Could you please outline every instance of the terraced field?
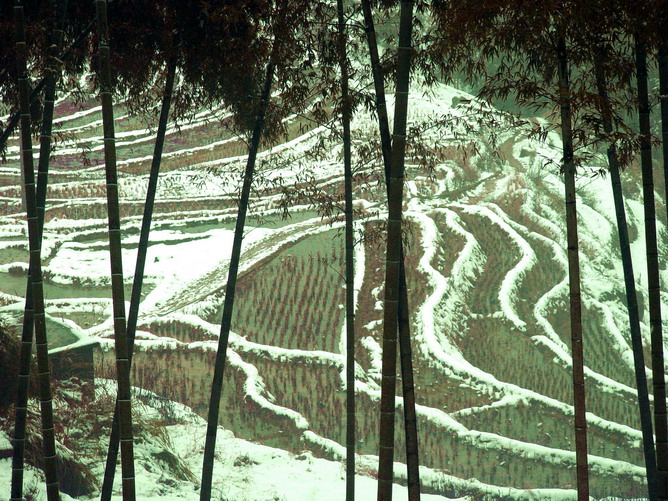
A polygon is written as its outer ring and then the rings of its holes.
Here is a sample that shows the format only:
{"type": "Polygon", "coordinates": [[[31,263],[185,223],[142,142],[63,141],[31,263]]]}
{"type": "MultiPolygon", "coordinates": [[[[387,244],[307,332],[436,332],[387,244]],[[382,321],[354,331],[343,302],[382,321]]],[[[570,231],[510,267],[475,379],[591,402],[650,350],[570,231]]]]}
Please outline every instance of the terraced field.
{"type": "MultiPolygon", "coordinates": [[[[452,497],[503,499],[573,499],[575,456],[573,450],[565,229],[559,176],[543,167],[544,156],[559,160],[559,138],[551,135],[542,143],[528,139],[524,130],[503,131],[501,156],[493,156],[483,133],[452,137],[452,131],[433,132],[451,145],[431,173],[409,164],[406,189],[407,260],[422,471],[424,491],[452,497]],[[463,158],[452,153],[475,143],[479,152],[463,158]]],[[[326,458],[342,459],[345,433],[343,231],[341,217],[321,217],[312,206],[291,206],[289,219],[282,218],[280,189],[259,189],[246,232],[220,422],[241,437],[298,452],[307,448],[326,458]]],[[[224,112],[202,112],[193,123],[169,130],[152,232],[132,383],[186,404],[205,416],[234,225],[236,180],[240,177],[245,143],[224,128],[224,112]]],[[[579,183],[584,302],[585,349],[592,495],[639,499],[646,491],[630,346],[608,180],[583,176],[579,183]]],[[[65,96],[55,109],[60,132],[70,139],[57,145],[50,175],[43,251],[48,314],[74,323],[102,341],[95,369],[104,378],[114,373],[100,115],[93,100],[76,108],[65,96]]],[[[384,243],[370,237],[383,229],[383,188],[371,184],[358,187],[355,202],[365,215],[356,224],[356,339],[359,455],[377,455],[384,260],[384,243]]],[[[116,108],[126,291],[129,298],[153,136],[120,106],[116,108]]],[[[0,173],[0,304],[18,303],[25,288],[27,253],[19,183],[18,144],[12,141],[0,173]]],[[[343,186],[339,144],[334,144],[320,161],[291,162],[278,172],[272,160],[299,158],[313,148],[325,129],[293,123],[288,141],[262,152],[262,180],[282,179],[286,190],[311,174],[323,191],[340,199],[343,186]]],[[[464,117],[471,96],[444,85],[428,98],[418,92],[411,96],[411,120],[415,125],[449,115],[464,117]]],[[[642,218],[637,199],[628,202],[635,256],[642,256],[642,218]]],[[[397,462],[404,458],[401,391],[397,400],[397,462]]],[[[360,114],[353,125],[360,138],[373,132],[372,118],[360,114]]],[[[639,290],[643,291],[643,262],[636,264],[639,290]]],[[[637,193],[637,180],[625,178],[630,193],[637,193]]],[[[404,481],[405,468],[395,467],[397,481],[404,481]]],[[[361,178],[380,166],[365,167],[358,172],[361,178]]],[[[659,241],[666,242],[664,224],[659,241]]]]}

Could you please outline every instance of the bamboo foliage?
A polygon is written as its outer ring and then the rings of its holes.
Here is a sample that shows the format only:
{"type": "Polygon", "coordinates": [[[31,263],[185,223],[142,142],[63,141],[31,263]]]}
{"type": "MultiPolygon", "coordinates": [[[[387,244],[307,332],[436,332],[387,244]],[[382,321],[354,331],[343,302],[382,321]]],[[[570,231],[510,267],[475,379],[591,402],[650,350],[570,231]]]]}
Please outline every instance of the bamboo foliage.
{"type": "MultiPolygon", "coordinates": [[[[34,309],[33,316],[35,332],[40,397],[41,425],[43,444],[43,455],[47,494],[49,501],[59,500],[59,490],[57,466],[58,462],[55,441],[55,432],[50,381],[50,373],[41,262],[41,234],[36,196],[31,129],[29,77],[27,67],[27,50],[23,1],[15,0],[14,9],[19,96],[22,172],[24,180],[23,190],[26,206],[28,229],[30,263],[30,290],[34,309]]],[[[17,430],[23,429],[23,436],[15,437],[12,488],[11,499],[22,499],[22,463],[25,440],[26,409],[17,410],[17,430]]],[[[31,347],[27,347],[27,339],[32,339],[32,326],[22,338],[22,364],[30,365],[31,347]]],[[[18,398],[27,400],[28,381],[24,381],[18,398]]],[[[25,379],[29,377],[29,368],[22,370],[25,379]]]]}
{"type": "Polygon", "coordinates": [[[102,106],[106,184],[107,195],[110,261],[111,267],[112,304],[118,386],[117,401],[119,413],[122,477],[122,489],[124,501],[133,501],[135,497],[135,479],[132,426],[129,348],[126,327],[121,247],[120,218],[113,109],[110,58],[106,0],[95,0],[99,45],[99,63],[100,97],[102,106]]]}
{"type": "MultiPolygon", "coordinates": [[[[87,38],[94,23],[92,20],[79,34],[66,49],[55,54],[55,59],[59,61],[64,61],[71,57],[72,51],[81,45],[87,38]]],[[[20,117],[20,113],[17,112],[11,116],[5,128],[0,135],[0,152],[4,149],[7,141],[19,123],[20,117]]],[[[32,105],[46,87],[48,83],[50,74],[41,79],[34,88],[30,91],[29,98],[30,105],[32,105]]],[[[53,39],[57,44],[58,49],[62,47],[62,38],[59,43],[57,39],[53,39]]],[[[64,21],[65,10],[65,6],[60,12],[64,21]]],[[[50,62],[54,62],[53,56],[50,62]]],[[[62,37],[62,31],[59,36],[62,37]]]]}
{"type": "MultiPolygon", "coordinates": [[[[167,74],[156,139],[150,172],[139,240],[127,326],[128,350],[128,358],[131,366],[139,310],[150,231],[159,173],[167,127],[170,106],[173,92],[176,69],[176,58],[172,57],[167,66],[167,74]]],[[[101,495],[101,501],[107,501],[111,499],[113,485],[120,442],[120,418],[118,402],[115,409],[108,449],[101,495]]]]}

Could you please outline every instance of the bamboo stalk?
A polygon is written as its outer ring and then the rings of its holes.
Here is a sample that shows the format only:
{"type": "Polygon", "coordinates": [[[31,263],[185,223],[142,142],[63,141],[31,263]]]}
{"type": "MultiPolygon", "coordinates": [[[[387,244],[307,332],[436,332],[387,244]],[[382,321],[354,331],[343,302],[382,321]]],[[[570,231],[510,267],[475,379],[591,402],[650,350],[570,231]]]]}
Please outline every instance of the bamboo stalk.
{"type": "Polygon", "coordinates": [[[353,220],[352,167],[351,138],[350,122],[352,113],[349,94],[349,87],[348,64],[346,50],[346,35],[343,0],[337,0],[338,27],[339,43],[339,64],[341,71],[342,123],[343,132],[344,164],[345,231],[345,278],[346,294],[345,298],[346,308],[346,501],[355,501],[355,447],[356,443],[355,372],[355,305],[354,282],[354,243],[353,220]]]}
{"type": "MultiPolygon", "coordinates": [[[[668,45],[665,41],[660,44],[658,55],[659,71],[661,116],[664,187],[664,194],[668,196],[668,45]]],[[[664,398],[662,412],[655,416],[656,438],[656,446],[658,483],[660,499],[668,499],[668,417],[666,413],[666,403],[664,398]]],[[[657,391],[655,387],[654,391],[656,400],[657,391]]],[[[664,11],[664,27],[666,13],[664,11]]],[[[666,10],[665,3],[662,9],[666,10]]]]}
{"type": "Polygon", "coordinates": [[[215,449],[219,417],[226,356],[232,317],[244,229],[256,159],[264,127],[266,113],[271,97],[271,90],[276,64],[275,55],[278,42],[275,38],[274,47],[268,63],[258,111],[251,137],[241,193],[227,280],[219,340],[214,367],[214,372],[207,418],[207,430],[203,462],[202,483],[200,490],[200,501],[211,501],[211,492],[215,449]]]}
{"type": "Polygon", "coordinates": [[[117,376],[118,384],[117,399],[119,411],[122,478],[123,501],[134,501],[136,497],[132,426],[130,374],[130,365],[125,313],[123,273],[122,268],[122,249],[120,227],[120,215],[117,174],[110,60],[110,55],[106,0],[95,0],[99,45],[99,64],[100,96],[102,107],[106,185],[107,196],[108,226],[111,272],[112,302],[117,376]]]}
{"type": "MultiPolygon", "coordinates": [[[[607,149],[607,153],[619,238],[624,277],[629,324],[633,350],[636,382],[638,390],[638,404],[644,444],[646,438],[651,437],[651,413],[647,385],[639,312],[629,235],[616,147],[612,142],[607,149]]],[[[598,93],[602,100],[604,108],[602,114],[604,130],[607,134],[613,133],[613,128],[607,86],[607,79],[602,65],[603,55],[599,53],[595,57],[594,67],[597,84],[598,93]]],[[[644,446],[645,458],[653,455],[648,447],[644,446]]],[[[653,489],[648,481],[648,490],[653,489]]],[[[656,494],[650,493],[650,500],[656,494]]]]}
{"type": "MultiPolygon", "coordinates": [[[[31,282],[29,272],[26,289],[24,312],[22,328],[20,359],[20,371],[18,379],[12,462],[12,476],[11,501],[22,499],[27,411],[27,405],[30,375],[34,325],[34,304],[32,295],[31,282]]],[[[51,58],[48,68],[49,72],[43,80],[46,87],[38,168],[36,195],[37,218],[40,246],[41,244],[44,220],[47,183],[51,144],[51,133],[56,90],[56,69],[53,58],[62,45],[63,33],[62,29],[64,22],[67,4],[67,0],[60,0],[55,13],[54,25],[50,36],[51,40],[49,54],[51,58]]]]}
{"type": "Polygon", "coordinates": [[[573,364],[574,422],[574,427],[576,446],[576,473],[578,501],[589,501],[589,478],[587,458],[586,411],[585,402],[584,361],[582,331],[582,313],[579,250],[578,246],[576,192],[575,177],[576,171],[573,150],[572,115],[570,98],[568,58],[565,37],[559,36],[557,49],[561,124],[563,147],[563,165],[565,185],[565,195],[567,230],[567,250],[569,273],[571,347],[573,364]]]}
{"type": "Polygon", "coordinates": [[[395,95],[394,126],[392,139],[391,166],[389,179],[387,247],[384,300],[382,372],[380,412],[378,488],[378,501],[388,501],[392,499],[394,444],[394,425],[396,378],[396,359],[399,313],[399,291],[402,250],[401,241],[401,233],[406,132],[409,86],[411,42],[413,18],[413,1],[401,1],[397,73],[397,81],[395,95]]]}
{"type": "MultiPolygon", "coordinates": [[[[404,253],[402,244],[400,273],[398,314],[399,320],[399,344],[401,361],[402,387],[404,398],[404,419],[406,440],[408,492],[410,501],[420,501],[419,454],[417,431],[417,418],[415,408],[415,398],[411,344],[410,339],[410,318],[408,301],[404,253]]],[[[380,67],[380,62],[371,7],[368,0],[361,0],[365,22],[365,29],[370,56],[375,91],[376,111],[378,117],[381,142],[381,148],[384,164],[387,196],[389,200],[389,177],[391,165],[391,153],[392,147],[384,88],[384,81],[380,67]]]]}
{"type": "MultiPolygon", "coordinates": [[[[662,465],[668,458],[664,457],[666,438],[666,400],[660,290],[656,225],[656,218],[651,139],[648,88],[646,47],[641,35],[635,33],[635,48],[640,144],[641,167],[643,186],[643,200],[648,286],[650,328],[654,399],[654,413],[657,439],[662,441],[661,456],[662,465]]],[[[657,459],[651,430],[651,418],[649,418],[649,434],[647,441],[643,438],[650,496],[658,499],[657,459]]]]}
{"type": "MultiPolygon", "coordinates": [[[[127,325],[128,351],[129,363],[131,367],[140,301],[152,218],[158,179],[174,84],[176,68],[176,58],[172,57],[168,63],[166,81],[150,173],[140,235],[127,325]]],[[[120,442],[120,415],[117,401],[115,409],[107,455],[101,494],[101,501],[109,501],[111,498],[120,442]]]]}
{"type": "MultiPolygon", "coordinates": [[[[39,222],[36,196],[31,129],[29,77],[27,69],[27,50],[24,11],[22,0],[14,0],[14,17],[16,33],[16,47],[19,97],[21,139],[21,155],[27,218],[30,262],[30,290],[34,308],[33,317],[35,332],[39,385],[44,468],[48,501],[60,500],[57,469],[58,463],[55,441],[55,432],[50,381],[50,366],[48,356],[48,341],[46,327],[41,262],[41,231],[39,222]]],[[[16,483],[12,482],[12,498],[21,499],[22,479],[17,478],[16,483]]],[[[29,366],[31,353],[27,349],[25,337],[22,341],[22,362],[29,366]]],[[[17,420],[25,431],[25,412],[17,413],[17,420]]],[[[15,444],[15,454],[24,450],[24,443],[15,444]]],[[[19,398],[27,400],[27,392],[19,394],[19,398]]],[[[27,391],[28,381],[23,380],[23,386],[27,391]]],[[[32,338],[32,327],[26,337],[32,338]]]]}

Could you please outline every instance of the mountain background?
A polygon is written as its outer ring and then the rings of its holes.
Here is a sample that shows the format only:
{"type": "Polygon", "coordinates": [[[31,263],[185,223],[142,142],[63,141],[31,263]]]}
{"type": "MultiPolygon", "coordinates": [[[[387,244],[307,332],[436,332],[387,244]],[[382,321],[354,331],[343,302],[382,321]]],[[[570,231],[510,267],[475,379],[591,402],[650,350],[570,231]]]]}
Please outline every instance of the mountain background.
{"type": "MultiPolygon", "coordinates": [[[[571,499],[575,494],[575,466],[563,183],[559,171],[562,139],[554,132],[541,139],[531,136],[530,125],[546,121],[536,116],[524,125],[463,91],[441,84],[412,92],[409,103],[409,124],[431,148],[429,165],[418,162],[418,151],[407,166],[404,215],[423,491],[447,497],[466,496],[502,499],[571,499]]],[[[264,149],[246,230],[219,424],[239,437],[295,453],[308,450],[318,457],[340,461],[345,455],[345,379],[344,250],[342,213],[343,175],[341,147],[325,126],[314,124],[306,113],[287,119],[287,138],[264,149]],[[294,196],[293,188],[311,195],[294,196]]],[[[216,108],[168,131],[154,216],[131,383],[206,414],[236,212],[237,189],[247,148],[244,138],[227,131],[225,110],[216,108]]],[[[577,183],[581,259],[591,493],[596,497],[640,498],[645,495],[644,467],[621,264],[609,177],[596,173],[604,158],[594,156],[589,169],[582,169],[577,183]]],[[[73,331],[101,340],[95,356],[96,377],[114,378],[114,366],[102,136],[101,110],[93,99],[78,104],[67,93],[57,103],[55,121],[60,139],[52,157],[42,253],[48,316],[73,331]]],[[[356,168],[356,346],[358,453],[371,463],[378,450],[378,418],[385,246],[381,237],[386,213],[380,164],[360,161],[356,168]]],[[[129,297],[155,131],[120,105],[115,108],[126,292],[129,297]]],[[[11,311],[24,294],[28,259],[26,227],[22,210],[18,142],[9,141],[6,160],[0,167],[0,303],[11,311]]],[[[642,201],[638,169],[629,168],[623,178],[646,352],[649,361],[649,338],[642,201]]],[[[353,123],[354,145],[358,152],[378,144],[375,119],[360,110],[353,123]]],[[[397,399],[395,461],[405,461],[400,387],[397,399]]],[[[665,200],[657,196],[659,255],[666,255],[665,200]]],[[[395,466],[396,480],[405,482],[405,466],[395,466]]],[[[657,168],[657,186],[664,187],[657,168]]]]}

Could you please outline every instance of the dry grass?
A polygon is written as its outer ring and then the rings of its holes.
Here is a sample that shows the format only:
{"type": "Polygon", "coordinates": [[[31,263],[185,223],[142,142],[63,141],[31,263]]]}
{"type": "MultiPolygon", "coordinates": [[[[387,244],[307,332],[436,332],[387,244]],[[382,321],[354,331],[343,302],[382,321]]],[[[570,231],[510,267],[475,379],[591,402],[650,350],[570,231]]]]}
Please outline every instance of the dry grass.
{"type": "MultiPolygon", "coordinates": [[[[0,415],[6,414],[13,403],[16,402],[17,394],[18,377],[20,369],[20,330],[16,327],[12,327],[0,324],[0,367],[3,367],[0,371],[0,415]]],[[[37,373],[36,364],[34,360],[31,369],[31,386],[30,390],[32,394],[37,394],[37,373]]]]}

